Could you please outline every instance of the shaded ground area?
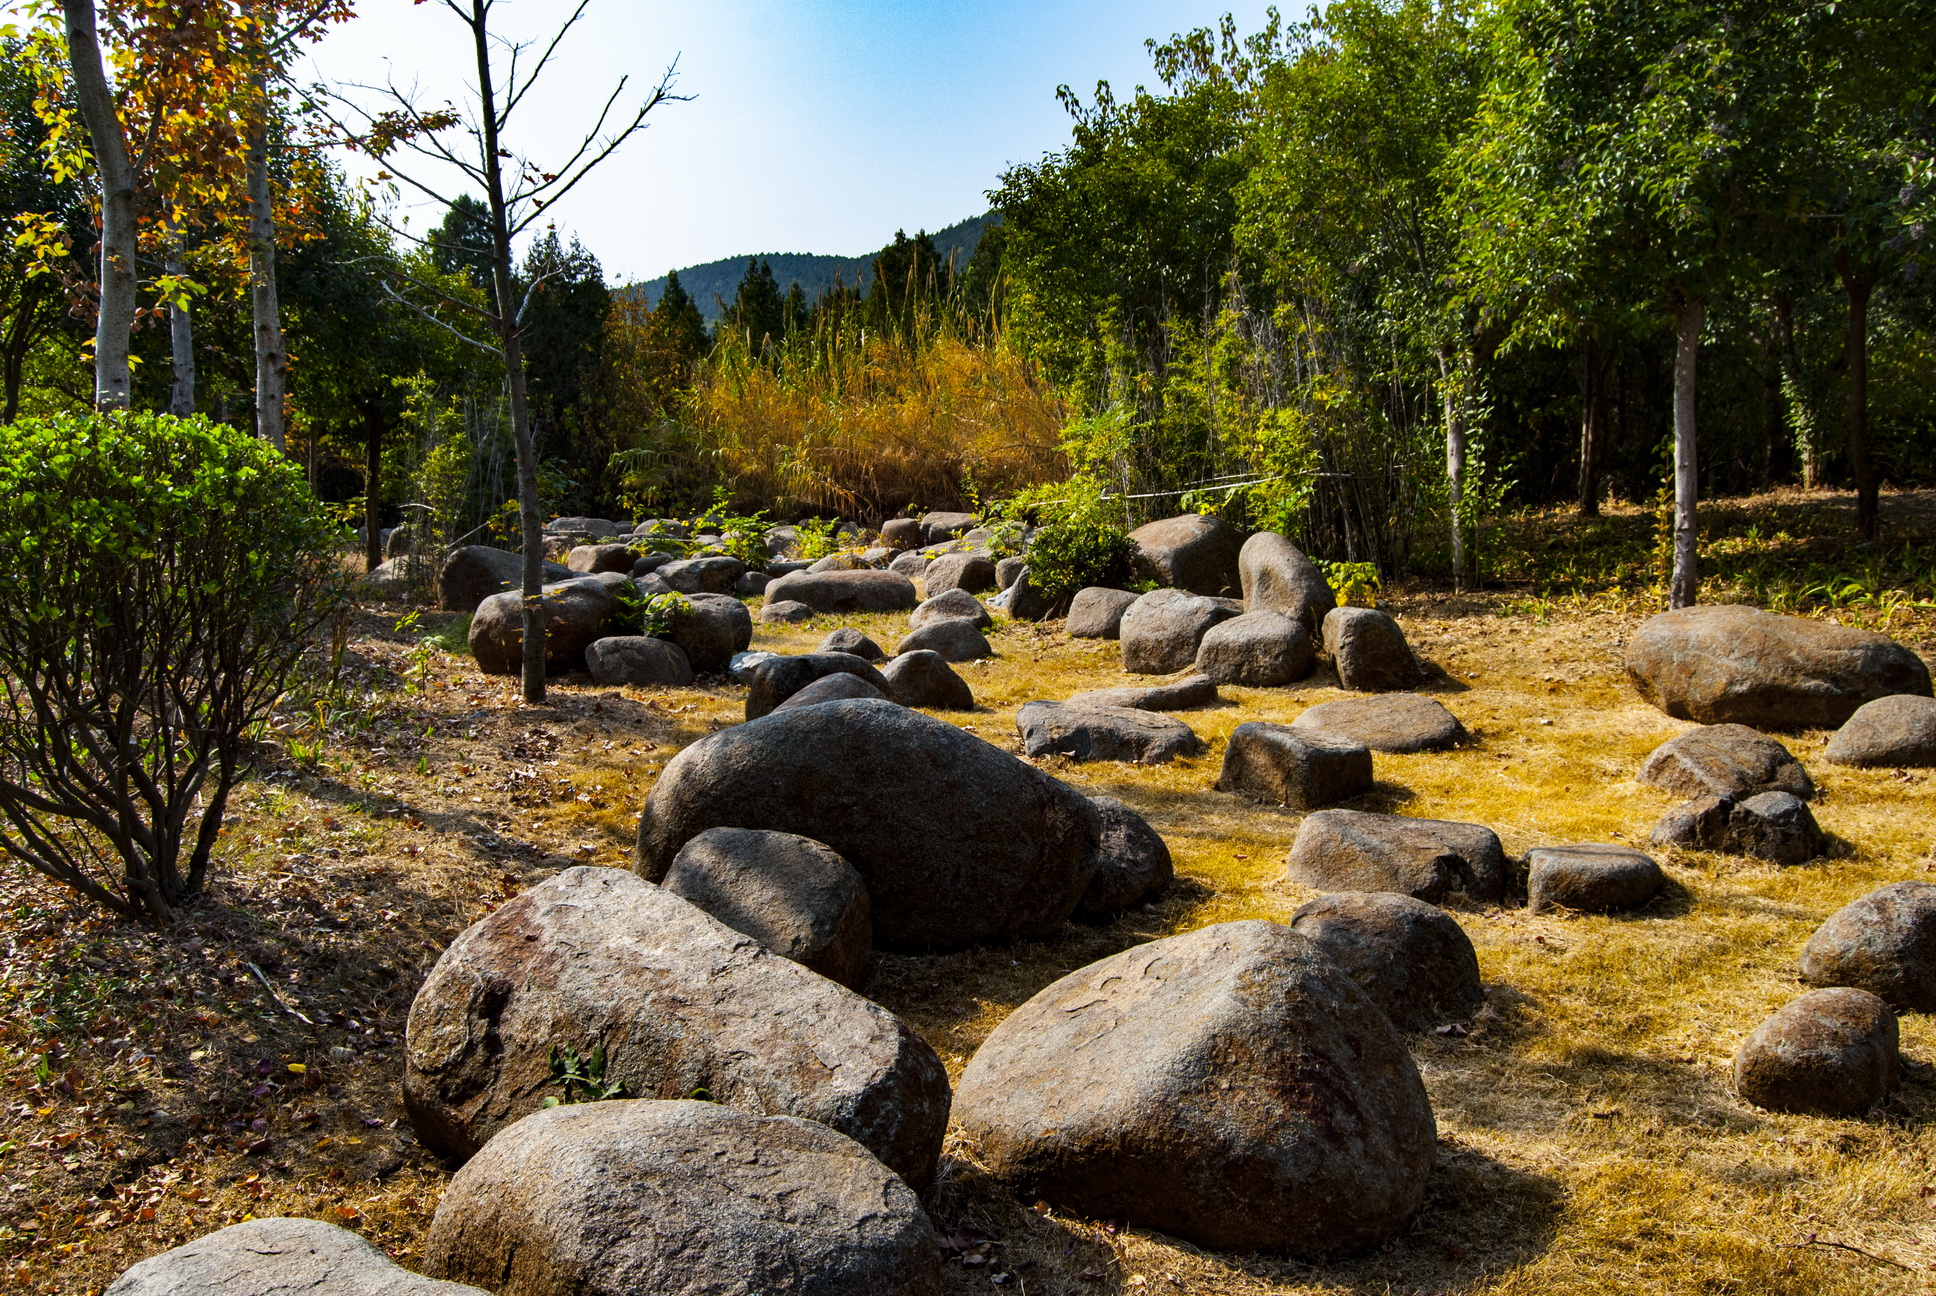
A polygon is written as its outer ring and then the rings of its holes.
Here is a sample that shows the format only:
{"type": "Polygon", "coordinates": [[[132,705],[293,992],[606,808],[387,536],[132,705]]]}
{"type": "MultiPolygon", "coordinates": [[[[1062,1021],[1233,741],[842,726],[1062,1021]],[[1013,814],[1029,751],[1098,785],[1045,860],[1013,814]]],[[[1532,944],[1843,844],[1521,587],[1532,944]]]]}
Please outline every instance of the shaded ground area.
{"type": "MultiPolygon", "coordinates": [[[[110,926],[16,875],[0,901],[0,1280],[18,1291],[96,1292],[132,1261],[249,1215],[298,1214],[345,1223],[412,1264],[449,1169],[417,1146],[401,1116],[399,1047],[410,996],[447,941],[507,897],[571,863],[625,864],[644,790],[678,748],[740,718],[744,690],[723,683],[687,690],[601,690],[581,676],[557,682],[549,706],[520,707],[514,689],[371,611],[356,624],[340,707],[284,714],[224,836],[216,891],[188,922],[164,934],[110,926]]],[[[1936,1253],[1936,1029],[1905,1018],[1906,1085],[1890,1106],[1864,1122],[1769,1116],[1735,1102],[1726,1081],[1733,1049],[1766,1014],[1798,992],[1794,960],[1813,926],[1845,902],[1888,880],[1936,875],[1932,771],[1843,770],[1823,763],[1820,732],[1788,738],[1824,789],[1816,814],[1843,844],[1837,857],[1786,870],[1706,853],[1666,859],[1673,892],[1641,913],[1605,918],[1528,917],[1522,909],[1456,911],[1478,948],[1491,1002],[1465,1035],[1427,1035],[1415,1045],[1440,1120],[1440,1157],[1425,1210],[1406,1234],[1378,1252],[1322,1265],[1209,1253],[1114,1222],[1073,1219],[1005,1193],[954,1147],[932,1204],[950,1244],[950,1293],[1914,1292],[1926,1290],[1936,1253]]],[[[1642,705],[1617,668],[1639,601],[1605,586],[1572,594],[1395,592],[1386,601],[1442,677],[1430,688],[1476,735],[1468,750],[1377,759],[1378,785],[1354,806],[1490,823],[1512,851],[1573,840],[1641,841],[1672,798],[1631,781],[1646,753],[1684,726],[1642,705]]],[[[1053,939],[937,957],[879,955],[867,993],[913,1022],[955,1073],[1010,1009],[1059,975],[1131,944],[1235,917],[1285,918],[1311,894],[1282,879],[1297,815],[1210,791],[1229,732],[1246,719],[1282,719],[1342,695],[1325,673],[1289,690],[1227,689],[1228,705],[1181,714],[1207,742],[1205,754],[1160,768],[1046,762],[1063,779],[1136,805],[1171,843],[1183,881],[1167,899],[1101,927],[1068,927],[1053,939]]],[[[1021,703],[1124,682],[1114,645],[1070,640],[1055,625],[1004,627],[992,663],[963,667],[985,709],[950,719],[1011,750],[1021,703]]],[[[802,651],[839,623],[893,645],[904,617],[830,619],[757,637],[755,647],[802,651]]],[[[1878,619],[1930,654],[1926,611],[1844,603],[1837,619],[1878,619]]],[[[1528,520],[1563,537],[1564,520],[1528,520]]]]}

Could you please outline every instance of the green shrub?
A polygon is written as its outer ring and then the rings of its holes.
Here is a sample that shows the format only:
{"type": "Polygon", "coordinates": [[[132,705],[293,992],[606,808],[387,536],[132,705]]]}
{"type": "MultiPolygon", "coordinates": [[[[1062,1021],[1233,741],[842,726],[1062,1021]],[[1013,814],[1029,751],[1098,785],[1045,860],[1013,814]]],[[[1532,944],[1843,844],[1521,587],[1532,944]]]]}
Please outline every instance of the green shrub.
{"type": "Polygon", "coordinates": [[[221,424],[136,413],[30,419],[0,432],[0,644],[0,850],[125,917],[163,921],[202,891],[228,796],[242,769],[252,729],[267,718],[313,635],[346,596],[337,556],[341,533],[296,468],[266,443],[221,424]]]}
{"type": "Polygon", "coordinates": [[[1084,587],[1126,577],[1131,543],[1099,485],[1090,479],[1078,475],[1064,482],[1033,488],[994,507],[997,525],[1034,520],[1039,526],[1027,548],[1028,581],[1052,603],[1065,600],[1084,587]]]}

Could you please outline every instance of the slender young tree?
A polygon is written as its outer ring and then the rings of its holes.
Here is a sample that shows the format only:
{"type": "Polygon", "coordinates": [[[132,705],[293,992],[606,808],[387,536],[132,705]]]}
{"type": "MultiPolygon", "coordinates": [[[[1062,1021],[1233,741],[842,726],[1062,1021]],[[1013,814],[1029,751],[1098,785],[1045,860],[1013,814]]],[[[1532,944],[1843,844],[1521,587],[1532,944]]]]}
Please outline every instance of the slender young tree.
{"type": "Polygon", "coordinates": [[[519,237],[648,122],[646,117],[661,104],[684,98],[673,94],[676,59],[631,116],[612,117],[630,79],[622,77],[603,103],[592,126],[559,162],[540,164],[510,149],[514,116],[590,3],[583,0],[546,40],[526,71],[518,65],[537,45],[507,41],[490,27],[499,0],[443,0],[444,7],[466,27],[477,70],[473,97],[464,116],[420,106],[415,93],[395,86],[350,88],[378,94],[381,107],[365,105],[339,93],[336,100],[359,125],[336,121],[351,142],[382,161],[397,181],[449,209],[458,209],[465,196],[443,181],[452,171],[485,193],[491,304],[479,309],[418,279],[399,276],[395,297],[502,360],[516,456],[522,554],[522,693],[528,703],[542,702],[546,687],[546,632],[543,601],[543,527],[526,382],[523,341],[528,308],[543,279],[521,284],[514,273],[514,246],[519,237]],[[470,337],[438,317],[435,306],[477,313],[494,336],[488,341],[470,337]],[[468,146],[447,140],[453,129],[468,137],[468,146]],[[397,160],[408,153],[421,165],[404,165],[397,160]],[[416,299],[428,292],[432,305],[416,299]]]}
{"type": "Polygon", "coordinates": [[[106,74],[97,27],[94,0],[63,0],[62,11],[68,56],[74,88],[100,182],[101,220],[98,311],[95,344],[95,404],[102,410],[129,408],[131,389],[130,343],[136,313],[137,179],[126,136],[106,74]]]}

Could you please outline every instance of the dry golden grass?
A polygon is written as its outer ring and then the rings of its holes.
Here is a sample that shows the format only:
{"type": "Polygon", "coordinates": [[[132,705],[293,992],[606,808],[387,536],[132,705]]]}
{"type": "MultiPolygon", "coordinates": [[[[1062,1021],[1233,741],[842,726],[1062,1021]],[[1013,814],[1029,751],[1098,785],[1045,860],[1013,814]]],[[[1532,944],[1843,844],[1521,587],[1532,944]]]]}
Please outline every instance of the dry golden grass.
{"type": "MultiPolygon", "coordinates": [[[[545,708],[520,708],[508,681],[481,678],[467,658],[433,659],[427,688],[405,694],[404,640],[370,619],[355,642],[374,718],[357,738],[339,735],[316,769],[247,786],[225,848],[225,879],[191,933],[152,934],[91,925],[24,882],[6,919],[9,997],[0,1007],[0,1049],[18,1100],[0,1116],[1,1255],[24,1291],[95,1292],[131,1261],[251,1213],[316,1215],[358,1228],[411,1263],[448,1170],[411,1141],[396,1100],[403,1011],[439,947],[505,896],[571,862],[624,864],[644,791],[674,751],[740,716],[742,689],[607,690],[565,680],[545,708]],[[56,1013],[36,986],[89,951],[108,969],[82,1010],[56,1013]],[[308,1024],[271,999],[244,964],[253,961],[308,1024]],[[35,1056],[60,1049],[47,1080],[33,1076],[35,1056]],[[264,1061],[282,1088],[252,1097],[264,1061]]],[[[1424,1211],[1404,1235],[1373,1254],[1315,1266],[1273,1257],[1216,1255],[1112,1221],[1084,1221],[1011,1197],[953,1148],[931,1207],[956,1248],[944,1272],[949,1293],[1779,1293],[1925,1292],[1936,1269],[1935,1033],[1925,1018],[1904,1019],[1905,1086],[1887,1107],[1864,1121],[1777,1116],[1740,1105],[1727,1085],[1732,1050],[1767,1013],[1796,993],[1795,958],[1812,928],[1845,902],[1886,881],[1929,874],[1936,783],[1928,772],[1846,771],[1820,761],[1824,733],[1789,739],[1824,788],[1816,813],[1839,843],[1833,858],[1786,870],[1703,853],[1664,860],[1674,887],[1646,911],[1613,917],[1529,917],[1522,908],[1456,911],[1477,947],[1492,1001],[1465,1038],[1424,1036],[1415,1049],[1440,1121],[1440,1156],[1424,1211]]],[[[1377,760],[1378,784],[1357,806],[1491,824],[1512,851],[1567,840],[1641,840],[1671,800],[1630,777],[1653,746],[1684,727],[1640,703],[1617,668],[1631,615],[1498,616],[1486,602],[1392,602],[1418,648],[1448,674],[1433,690],[1476,734],[1468,750],[1377,760]]],[[[1227,733],[1245,719],[1286,719],[1339,693],[1325,674],[1289,690],[1227,689],[1228,705],[1182,714],[1208,744],[1204,755],[1159,768],[1050,761],[1058,777],[1137,806],[1170,842],[1181,878],[1171,896],[1104,927],[1070,927],[1053,939],[937,957],[881,955],[866,992],[914,1023],[956,1074],[994,1024],[1053,978],[1130,944],[1238,917],[1286,918],[1310,895],[1282,878],[1297,815],[1211,791],[1227,733]]],[[[963,668],[985,709],[949,719],[1011,749],[1021,703],[1124,682],[1113,645],[1068,640],[1056,627],[1009,626],[994,637],[996,660],[963,668]]],[[[882,615],[759,631],[755,647],[806,650],[836,624],[854,624],[891,650],[906,620],[882,615]]]]}

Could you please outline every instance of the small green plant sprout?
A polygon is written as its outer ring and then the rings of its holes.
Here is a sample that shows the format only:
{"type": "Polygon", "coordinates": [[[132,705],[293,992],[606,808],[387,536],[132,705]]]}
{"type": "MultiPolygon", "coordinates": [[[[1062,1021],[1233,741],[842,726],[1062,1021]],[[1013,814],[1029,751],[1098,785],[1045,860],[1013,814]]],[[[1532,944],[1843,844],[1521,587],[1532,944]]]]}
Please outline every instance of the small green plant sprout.
{"type": "Polygon", "coordinates": [[[1380,574],[1375,563],[1332,562],[1315,560],[1341,605],[1350,606],[1376,607],[1377,594],[1381,586],[1380,574]]]}
{"type": "Polygon", "coordinates": [[[554,1045],[550,1051],[550,1077],[547,1084],[561,1086],[563,1094],[547,1096],[540,1105],[544,1108],[583,1102],[596,1102],[626,1097],[623,1081],[606,1082],[605,1077],[607,1055],[603,1045],[595,1046],[588,1056],[581,1057],[571,1045],[554,1045]]]}
{"type": "Polygon", "coordinates": [[[815,560],[833,555],[840,547],[836,529],[838,524],[837,519],[811,518],[802,520],[795,525],[798,549],[797,557],[803,560],[815,560]]]}

